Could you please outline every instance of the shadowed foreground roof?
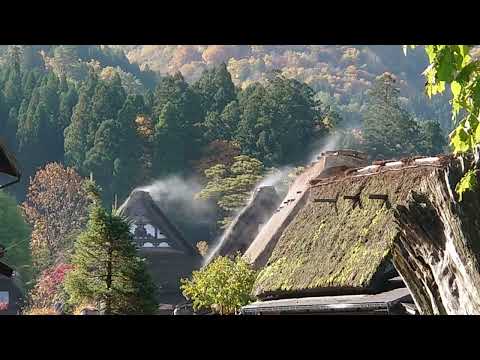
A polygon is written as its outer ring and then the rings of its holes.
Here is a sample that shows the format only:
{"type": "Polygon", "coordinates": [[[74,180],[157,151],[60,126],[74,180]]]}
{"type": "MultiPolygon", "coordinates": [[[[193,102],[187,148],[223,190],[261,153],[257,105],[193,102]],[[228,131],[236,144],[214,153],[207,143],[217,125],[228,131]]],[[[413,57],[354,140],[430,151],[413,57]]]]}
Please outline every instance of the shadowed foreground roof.
{"type": "Polygon", "coordinates": [[[444,169],[440,160],[433,165],[420,161],[415,166],[402,165],[398,168],[373,166],[336,179],[327,179],[310,188],[307,203],[298,213],[282,234],[266,266],[260,273],[254,286],[254,295],[260,298],[273,297],[271,298],[302,296],[371,293],[378,291],[386,280],[392,257],[392,250],[401,231],[396,221],[394,210],[399,205],[405,205],[413,191],[423,192],[426,184],[423,180],[444,169]],[[370,198],[370,195],[388,196],[388,201],[370,198]],[[354,196],[359,194],[359,202],[355,201],[354,196]]]}
{"type": "Polygon", "coordinates": [[[20,177],[20,172],[16,164],[15,158],[14,158],[12,154],[10,154],[5,146],[5,145],[0,139],[0,172],[16,177],[20,177]]]}

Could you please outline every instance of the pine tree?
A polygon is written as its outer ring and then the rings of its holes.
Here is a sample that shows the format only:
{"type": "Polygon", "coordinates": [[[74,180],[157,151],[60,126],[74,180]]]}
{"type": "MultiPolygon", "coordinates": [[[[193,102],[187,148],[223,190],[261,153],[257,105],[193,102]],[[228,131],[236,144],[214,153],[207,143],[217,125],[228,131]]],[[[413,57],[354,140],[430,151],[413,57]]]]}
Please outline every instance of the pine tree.
{"type": "Polygon", "coordinates": [[[259,159],[267,165],[280,165],[297,162],[303,159],[308,151],[307,145],[311,143],[321,124],[320,104],[314,98],[314,92],[310,87],[295,80],[285,78],[277,73],[264,84],[253,84],[239,94],[240,120],[236,131],[235,138],[240,144],[244,153],[259,159]]]}
{"type": "Polygon", "coordinates": [[[433,156],[438,155],[444,152],[447,145],[447,138],[444,133],[438,122],[434,121],[423,121],[420,125],[423,140],[421,144],[418,145],[422,147],[423,153],[425,155],[433,156]]]}
{"type": "Polygon", "coordinates": [[[236,99],[236,91],[235,86],[232,81],[230,73],[228,72],[226,64],[222,63],[221,65],[205,70],[200,78],[193,86],[194,91],[198,94],[201,100],[202,111],[204,116],[210,112],[215,112],[220,113],[224,110],[225,106],[236,99]]]}
{"type": "Polygon", "coordinates": [[[144,261],[138,255],[129,230],[129,224],[122,218],[105,210],[100,203],[98,188],[90,183],[90,193],[94,201],[90,211],[88,224],[86,230],[79,236],[75,245],[75,252],[72,260],[73,270],[68,273],[65,282],[65,288],[71,304],[76,305],[93,304],[101,308],[106,315],[117,314],[152,314],[156,308],[156,301],[154,297],[155,288],[146,269],[144,261]]]}
{"type": "Polygon", "coordinates": [[[406,110],[401,105],[399,99],[399,89],[395,86],[396,81],[394,77],[387,73],[379,77],[369,95],[368,106],[364,116],[364,124],[363,132],[365,149],[371,156],[382,158],[391,158],[411,155],[421,152],[421,133],[418,124],[406,110]]]}
{"type": "Polygon", "coordinates": [[[200,122],[201,117],[200,105],[198,97],[184,80],[180,73],[173,76],[163,77],[156,89],[153,110],[154,116],[157,121],[155,128],[154,140],[155,146],[153,164],[154,175],[166,174],[164,173],[185,171],[188,166],[188,161],[195,159],[199,153],[199,148],[201,144],[201,135],[197,126],[200,122]]]}
{"type": "Polygon", "coordinates": [[[22,80],[20,64],[20,50],[16,47],[12,47],[10,52],[10,56],[8,65],[9,67],[6,74],[7,76],[3,89],[6,103],[8,107],[13,108],[18,108],[22,98],[22,88],[21,84],[22,80]]]}
{"type": "Polygon", "coordinates": [[[231,220],[233,214],[245,205],[255,186],[265,173],[265,169],[262,163],[258,160],[244,155],[234,157],[233,165],[217,164],[205,170],[205,174],[208,181],[204,188],[197,195],[199,198],[207,200],[214,200],[218,208],[219,225],[226,227],[231,220]]]}
{"type": "Polygon", "coordinates": [[[118,195],[120,199],[126,198],[135,185],[139,185],[140,175],[144,166],[139,156],[141,154],[143,143],[141,138],[136,129],[136,122],[137,116],[145,114],[145,105],[142,96],[138,95],[129,95],[118,115],[117,121],[121,131],[121,135],[117,140],[119,143],[119,151],[117,159],[114,162],[114,168],[113,181],[114,193],[118,195]]]}
{"type": "Polygon", "coordinates": [[[65,134],[64,146],[65,152],[65,160],[68,165],[75,167],[78,171],[82,172],[86,153],[93,145],[93,138],[90,144],[88,143],[89,131],[89,124],[93,122],[92,105],[92,99],[98,82],[98,78],[94,72],[90,72],[87,80],[84,85],[80,88],[77,102],[73,110],[70,124],[65,130],[64,134],[65,134]]]}
{"type": "Polygon", "coordinates": [[[113,188],[112,176],[114,175],[114,162],[118,159],[120,151],[120,145],[118,140],[121,136],[122,129],[116,121],[112,119],[102,122],[96,133],[93,147],[87,152],[85,161],[83,167],[86,172],[90,172],[94,174],[100,186],[105,190],[103,194],[104,199],[107,203],[111,203],[113,196],[114,189],[113,188]]]}

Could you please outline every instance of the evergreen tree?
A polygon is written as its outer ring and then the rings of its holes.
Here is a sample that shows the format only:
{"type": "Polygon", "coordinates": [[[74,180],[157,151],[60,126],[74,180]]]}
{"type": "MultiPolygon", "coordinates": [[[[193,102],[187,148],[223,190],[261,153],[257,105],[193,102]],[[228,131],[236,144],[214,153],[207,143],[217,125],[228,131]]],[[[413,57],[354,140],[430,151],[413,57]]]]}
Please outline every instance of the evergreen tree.
{"type": "Polygon", "coordinates": [[[154,149],[153,170],[155,175],[159,175],[174,172],[184,171],[188,166],[188,161],[198,157],[201,136],[199,133],[198,125],[200,121],[200,106],[198,97],[192,90],[179,73],[172,76],[164,77],[157,86],[153,108],[154,116],[157,120],[155,127],[154,142],[154,149]]]}
{"type": "Polygon", "coordinates": [[[78,95],[73,85],[67,84],[66,89],[61,81],[60,86],[60,94],[59,113],[59,117],[58,122],[64,133],[66,128],[70,123],[71,117],[72,117],[73,109],[76,104],[78,100],[78,95]]]}
{"type": "Polygon", "coordinates": [[[65,288],[71,304],[76,305],[93,304],[101,308],[105,314],[150,314],[156,311],[156,301],[154,297],[155,288],[146,270],[144,260],[139,257],[135,248],[129,229],[129,225],[123,218],[108,212],[100,205],[99,190],[91,185],[91,197],[95,200],[90,211],[89,220],[86,230],[79,236],[75,245],[75,252],[72,260],[73,270],[68,273],[65,282],[65,288]]]}
{"type": "Polygon", "coordinates": [[[421,152],[421,146],[422,141],[421,134],[418,124],[406,110],[401,105],[399,101],[399,90],[395,85],[396,80],[390,74],[386,73],[379,77],[369,95],[368,106],[364,116],[364,126],[363,133],[365,145],[365,149],[371,156],[382,158],[392,158],[396,157],[407,156],[421,152]]]}
{"type": "Polygon", "coordinates": [[[17,108],[20,104],[22,97],[22,92],[21,90],[22,86],[21,82],[22,78],[21,76],[20,59],[20,50],[16,47],[12,47],[10,53],[10,54],[4,87],[3,90],[5,98],[6,105],[10,108],[17,108]]]}
{"type": "Polygon", "coordinates": [[[112,119],[102,122],[96,133],[93,147],[87,152],[85,161],[83,167],[85,171],[93,173],[99,184],[105,190],[103,194],[106,202],[111,204],[113,196],[113,188],[112,177],[114,173],[114,165],[119,156],[120,146],[118,140],[121,136],[122,129],[116,121],[112,119]]]}
{"type": "Polygon", "coordinates": [[[239,143],[243,152],[259,159],[263,158],[262,154],[256,149],[256,144],[258,135],[257,122],[265,112],[264,108],[266,103],[266,90],[264,86],[259,83],[254,83],[239,94],[239,106],[241,110],[240,121],[237,128],[234,139],[239,143]]]}
{"type": "Polygon", "coordinates": [[[235,86],[232,81],[230,73],[228,72],[226,64],[222,63],[221,65],[205,70],[199,80],[197,80],[193,86],[194,91],[199,95],[203,114],[205,116],[210,112],[222,113],[226,105],[236,99],[236,91],[235,86]]]}
{"type": "Polygon", "coordinates": [[[89,141],[89,124],[93,122],[92,103],[93,96],[98,83],[98,78],[93,71],[89,73],[89,77],[80,89],[78,96],[78,101],[73,110],[70,124],[65,130],[64,134],[65,134],[64,146],[65,152],[65,160],[68,165],[75,167],[78,171],[82,172],[86,153],[93,145],[93,138],[90,144],[89,141]]]}
{"type": "Polygon", "coordinates": [[[100,185],[105,190],[104,198],[107,203],[111,203],[115,195],[118,195],[121,199],[125,198],[136,184],[140,171],[142,165],[139,158],[139,154],[142,144],[135,127],[135,122],[136,116],[143,113],[144,107],[142,96],[137,95],[133,95],[128,97],[123,106],[120,110],[115,120],[112,119],[102,122],[96,133],[93,147],[88,151],[84,165],[85,170],[94,174],[100,185]]]}
{"type": "Polygon", "coordinates": [[[239,101],[241,111],[240,120],[235,138],[240,144],[244,152],[259,159],[267,165],[279,165],[299,161],[305,156],[308,150],[308,146],[312,141],[317,131],[322,128],[320,105],[315,99],[313,90],[306,85],[294,80],[285,78],[277,74],[264,85],[256,84],[249,87],[240,94],[239,101]]]}
{"type": "Polygon", "coordinates": [[[36,168],[48,162],[49,156],[48,146],[51,136],[49,123],[50,119],[47,109],[47,105],[41,101],[40,96],[41,88],[36,88],[33,93],[27,108],[19,119],[17,135],[18,143],[19,157],[24,167],[27,171],[26,178],[34,173],[36,168]]]}
{"type": "Polygon", "coordinates": [[[202,127],[204,131],[203,134],[204,140],[208,143],[217,140],[231,140],[234,135],[237,128],[240,117],[238,102],[235,100],[226,105],[221,114],[216,111],[212,111],[208,112],[203,122],[202,127]]]}
{"type": "Polygon", "coordinates": [[[98,129],[102,122],[111,119],[116,119],[119,111],[122,107],[126,99],[126,93],[122,86],[121,80],[117,72],[115,73],[111,79],[104,81],[99,81],[92,99],[92,118],[88,125],[87,148],[91,148],[93,144],[97,129],[98,129]]]}
{"type": "Polygon", "coordinates": [[[26,71],[36,68],[43,69],[44,67],[44,63],[42,58],[39,52],[38,46],[30,45],[24,45],[21,50],[22,56],[21,64],[21,68],[26,71]]]}
{"type": "Polygon", "coordinates": [[[422,133],[423,140],[420,145],[422,148],[424,156],[425,155],[433,156],[441,154],[444,152],[447,145],[447,139],[439,123],[435,121],[425,121],[420,124],[420,128],[422,133]]]}
{"type": "Polygon", "coordinates": [[[114,193],[121,199],[125,199],[134,187],[139,184],[139,182],[144,165],[139,157],[141,154],[143,143],[142,139],[136,129],[136,122],[137,116],[145,114],[145,105],[142,96],[138,95],[130,95],[119,112],[117,121],[120,127],[121,132],[120,136],[117,140],[119,143],[119,150],[118,157],[114,162],[113,184],[114,188],[114,193]]]}
{"type": "Polygon", "coordinates": [[[30,98],[35,87],[36,87],[38,79],[42,76],[35,70],[29,70],[31,71],[26,71],[23,73],[22,82],[22,91],[24,96],[24,100],[30,98]]]}
{"type": "Polygon", "coordinates": [[[233,214],[245,205],[255,186],[266,172],[263,165],[259,160],[243,155],[234,157],[233,165],[217,164],[205,170],[205,174],[208,180],[207,184],[197,196],[206,200],[213,199],[218,207],[218,224],[226,228],[232,219],[233,214]]]}

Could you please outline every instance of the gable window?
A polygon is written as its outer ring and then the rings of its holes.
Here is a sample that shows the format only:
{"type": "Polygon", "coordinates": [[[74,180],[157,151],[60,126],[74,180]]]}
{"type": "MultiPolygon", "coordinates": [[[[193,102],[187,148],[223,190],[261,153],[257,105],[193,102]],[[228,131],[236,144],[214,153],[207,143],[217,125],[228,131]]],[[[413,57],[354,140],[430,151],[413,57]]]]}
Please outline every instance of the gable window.
{"type": "Polygon", "coordinates": [[[156,237],[156,228],[150,224],[146,224],[145,227],[145,231],[146,229],[147,234],[153,237],[156,237]]]}

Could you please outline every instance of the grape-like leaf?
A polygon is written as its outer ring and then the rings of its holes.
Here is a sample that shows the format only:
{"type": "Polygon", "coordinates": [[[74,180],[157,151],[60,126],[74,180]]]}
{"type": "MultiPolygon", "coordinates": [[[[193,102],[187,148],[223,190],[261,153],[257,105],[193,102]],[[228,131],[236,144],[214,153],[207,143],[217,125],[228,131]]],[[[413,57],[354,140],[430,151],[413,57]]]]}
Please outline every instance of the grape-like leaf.
{"type": "Polygon", "coordinates": [[[467,152],[470,150],[470,137],[471,137],[465,130],[461,124],[454,132],[451,138],[451,143],[453,147],[454,151],[455,154],[459,154],[467,152]]]}
{"type": "Polygon", "coordinates": [[[456,192],[458,193],[459,197],[459,201],[463,201],[463,194],[468,191],[471,191],[475,189],[477,185],[477,181],[476,170],[472,169],[466,173],[457,185],[456,188],[456,192]]]}
{"type": "Polygon", "coordinates": [[[457,98],[460,94],[462,87],[460,83],[456,81],[453,81],[451,84],[451,88],[454,98],[457,98]]]}

